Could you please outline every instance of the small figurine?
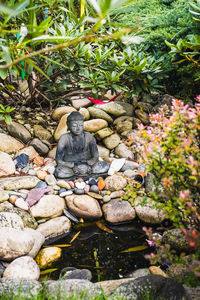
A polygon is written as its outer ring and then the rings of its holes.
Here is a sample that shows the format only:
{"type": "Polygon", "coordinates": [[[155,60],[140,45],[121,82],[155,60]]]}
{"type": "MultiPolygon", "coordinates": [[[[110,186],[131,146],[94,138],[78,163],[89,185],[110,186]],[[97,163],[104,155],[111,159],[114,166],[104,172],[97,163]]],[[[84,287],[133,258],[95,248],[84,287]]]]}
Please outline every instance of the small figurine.
{"type": "Polygon", "coordinates": [[[99,157],[98,150],[95,139],[89,132],[84,132],[84,119],[81,113],[74,111],[68,116],[67,120],[67,124],[69,133],[64,134],[60,137],[57,148],[56,154],[56,158],[57,166],[55,172],[55,176],[58,178],[65,178],[82,177],[87,178],[91,176],[99,176],[102,174],[107,173],[109,166],[106,162],[99,161],[99,157]]]}

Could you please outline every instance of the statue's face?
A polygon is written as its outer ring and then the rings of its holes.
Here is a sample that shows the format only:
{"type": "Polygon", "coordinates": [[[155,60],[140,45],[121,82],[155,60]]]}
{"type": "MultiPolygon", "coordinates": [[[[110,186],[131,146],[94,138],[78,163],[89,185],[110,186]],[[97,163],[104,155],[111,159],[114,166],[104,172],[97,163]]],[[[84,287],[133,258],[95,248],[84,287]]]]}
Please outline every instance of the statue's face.
{"type": "Polygon", "coordinates": [[[77,136],[82,134],[84,126],[84,122],[79,120],[80,121],[74,121],[70,122],[69,126],[69,130],[70,130],[72,134],[77,136]]]}

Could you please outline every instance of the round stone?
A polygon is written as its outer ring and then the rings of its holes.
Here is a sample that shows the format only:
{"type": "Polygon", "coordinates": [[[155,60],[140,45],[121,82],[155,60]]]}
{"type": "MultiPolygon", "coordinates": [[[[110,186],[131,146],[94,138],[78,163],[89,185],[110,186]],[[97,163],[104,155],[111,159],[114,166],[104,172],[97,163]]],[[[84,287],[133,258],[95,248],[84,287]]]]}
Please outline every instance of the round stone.
{"type": "Polygon", "coordinates": [[[110,195],[107,195],[103,196],[103,202],[107,203],[107,201],[108,203],[111,199],[110,195]]]}
{"type": "Polygon", "coordinates": [[[84,189],[81,189],[75,188],[74,191],[75,194],[80,195],[81,195],[85,193],[84,189]]]}
{"type": "Polygon", "coordinates": [[[99,189],[97,185],[91,185],[90,188],[90,192],[97,193],[98,194],[99,193],[99,189]]]}

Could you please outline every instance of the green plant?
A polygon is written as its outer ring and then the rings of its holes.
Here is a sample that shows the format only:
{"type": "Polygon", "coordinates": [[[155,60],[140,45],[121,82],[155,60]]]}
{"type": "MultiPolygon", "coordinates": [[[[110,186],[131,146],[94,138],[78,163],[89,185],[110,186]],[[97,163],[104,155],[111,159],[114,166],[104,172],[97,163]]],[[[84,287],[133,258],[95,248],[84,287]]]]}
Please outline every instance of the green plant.
{"type": "Polygon", "coordinates": [[[11,124],[12,120],[10,114],[15,108],[11,108],[10,106],[7,106],[5,109],[4,105],[0,104],[0,118],[3,118],[8,125],[11,124]]]}

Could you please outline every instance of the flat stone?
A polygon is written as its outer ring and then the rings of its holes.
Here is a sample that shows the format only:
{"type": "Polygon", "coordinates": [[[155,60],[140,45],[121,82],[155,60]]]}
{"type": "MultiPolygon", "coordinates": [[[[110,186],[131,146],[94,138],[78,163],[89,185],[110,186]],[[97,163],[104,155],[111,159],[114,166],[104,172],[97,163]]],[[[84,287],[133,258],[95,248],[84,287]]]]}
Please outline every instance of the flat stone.
{"type": "Polygon", "coordinates": [[[9,198],[9,193],[6,191],[0,190],[0,203],[1,203],[8,200],[9,198]]]}
{"type": "Polygon", "coordinates": [[[48,188],[34,188],[36,189],[31,189],[28,193],[26,200],[27,203],[30,207],[37,203],[42,197],[46,193],[50,191],[50,189],[48,188]]]}
{"type": "Polygon", "coordinates": [[[151,207],[156,205],[156,203],[154,201],[149,198],[147,198],[147,203],[143,205],[141,205],[139,204],[142,199],[143,198],[137,197],[135,200],[134,204],[136,213],[140,220],[141,220],[144,222],[152,224],[158,224],[162,222],[165,218],[166,213],[165,215],[164,211],[153,207],[151,207]]]}
{"type": "Polygon", "coordinates": [[[11,157],[7,153],[0,151],[0,177],[2,176],[6,176],[11,175],[15,173],[15,165],[11,157]]]}
{"type": "Polygon", "coordinates": [[[19,139],[22,142],[26,144],[31,138],[31,134],[23,125],[16,122],[12,121],[12,124],[8,125],[7,126],[7,127],[9,134],[15,138],[19,139]]]}
{"type": "Polygon", "coordinates": [[[33,127],[35,136],[41,140],[47,140],[47,141],[51,139],[52,137],[52,136],[51,132],[44,128],[43,126],[39,125],[34,125],[33,127]]]}
{"type": "Polygon", "coordinates": [[[54,135],[55,140],[58,141],[60,139],[61,135],[66,133],[67,131],[67,123],[66,125],[67,118],[69,114],[66,114],[62,116],[56,129],[54,135]]]}
{"type": "Polygon", "coordinates": [[[58,180],[57,183],[58,186],[62,188],[66,188],[64,189],[69,190],[71,189],[71,187],[67,181],[63,180],[58,180]]]}
{"type": "Polygon", "coordinates": [[[23,256],[25,257],[20,257],[11,262],[7,268],[5,270],[3,276],[4,278],[19,279],[25,279],[38,280],[40,275],[40,270],[37,264],[34,259],[29,256],[23,256]]]}
{"type": "Polygon", "coordinates": [[[62,252],[61,248],[52,246],[52,247],[43,248],[38,254],[36,258],[35,259],[40,268],[47,268],[45,267],[49,266],[56,261],[61,257],[62,252]]]}
{"type": "Polygon", "coordinates": [[[101,140],[113,134],[113,129],[112,131],[109,127],[105,127],[107,128],[104,128],[96,132],[95,137],[97,140],[101,140]]]}
{"type": "Polygon", "coordinates": [[[55,120],[60,120],[60,118],[64,115],[69,114],[73,111],[77,111],[76,110],[74,107],[68,106],[62,106],[57,108],[53,111],[52,115],[52,119],[55,120]]]}
{"type": "Polygon", "coordinates": [[[133,159],[134,159],[134,154],[124,143],[120,143],[115,149],[115,154],[117,154],[120,158],[133,159]]]}
{"type": "Polygon", "coordinates": [[[0,188],[8,190],[26,189],[30,189],[35,187],[39,181],[39,180],[37,177],[33,176],[21,176],[17,177],[13,177],[0,179],[0,188]]]}
{"type": "Polygon", "coordinates": [[[90,115],[89,111],[85,108],[83,107],[84,108],[80,108],[79,112],[83,115],[84,119],[84,121],[86,121],[90,119],[90,115]]]}
{"type": "Polygon", "coordinates": [[[39,156],[38,152],[32,147],[34,146],[29,146],[25,148],[22,148],[24,149],[18,151],[15,156],[16,157],[22,154],[23,153],[28,155],[29,156],[29,160],[31,161],[33,160],[38,156],[39,156]]]}
{"type": "Polygon", "coordinates": [[[68,207],[72,213],[79,217],[88,218],[99,218],[102,216],[102,212],[99,204],[97,200],[93,198],[88,195],[70,195],[65,198],[68,207]]]}
{"type": "Polygon", "coordinates": [[[108,175],[114,175],[114,173],[120,171],[123,166],[125,162],[125,158],[121,158],[123,159],[115,159],[111,162],[110,167],[108,171],[108,175]]]}
{"type": "Polygon", "coordinates": [[[5,228],[5,227],[0,229],[0,259],[2,260],[9,261],[21,256],[28,254],[31,250],[34,244],[34,240],[30,234],[24,231],[18,229],[10,228],[5,228]]]}
{"type": "Polygon", "coordinates": [[[19,150],[24,147],[24,145],[16,139],[6,134],[2,133],[0,133],[0,142],[1,140],[0,147],[0,151],[8,153],[8,154],[11,153],[15,152],[19,150]]]}
{"type": "Polygon", "coordinates": [[[92,274],[90,270],[86,269],[79,269],[67,270],[68,268],[64,268],[61,272],[62,273],[61,276],[62,280],[73,279],[80,279],[89,280],[89,282],[92,278],[92,274]],[[66,271],[64,271],[65,269],[66,269],[66,271]]]}
{"type": "Polygon", "coordinates": [[[103,199],[103,196],[97,193],[92,192],[88,192],[87,194],[92,197],[99,200],[103,199]]]}
{"type": "Polygon", "coordinates": [[[74,97],[76,98],[71,98],[72,106],[76,109],[78,110],[83,107],[87,107],[93,104],[88,98],[80,98],[74,97]]]}
{"type": "Polygon", "coordinates": [[[30,145],[34,147],[38,153],[43,154],[41,155],[46,155],[49,151],[49,149],[47,145],[42,142],[41,141],[39,138],[35,138],[31,141],[30,145]]]}
{"type": "Polygon", "coordinates": [[[0,215],[0,228],[6,227],[18,229],[22,230],[24,229],[24,225],[20,216],[19,216],[15,213],[5,212],[1,212],[0,215]]]}
{"type": "Polygon", "coordinates": [[[100,119],[92,119],[94,120],[89,120],[84,122],[84,130],[90,132],[96,132],[103,128],[108,127],[108,122],[106,120],[100,119]]]}
{"type": "Polygon", "coordinates": [[[113,134],[109,136],[104,139],[103,140],[104,143],[107,148],[111,150],[112,149],[116,148],[120,142],[120,136],[117,134],[113,134]]]}
{"type": "Polygon", "coordinates": [[[95,105],[95,107],[103,110],[106,112],[115,116],[119,116],[124,115],[126,114],[126,110],[120,105],[115,102],[110,102],[108,103],[99,105],[95,105]]]}
{"type": "Polygon", "coordinates": [[[14,295],[17,299],[19,296],[19,290],[20,292],[20,298],[23,299],[37,299],[39,296],[40,298],[39,294],[42,289],[42,286],[38,281],[34,280],[18,279],[2,278],[0,282],[0,296],[2,296],[5,292],[7,296],[8,295],[14,295]]]}
{"type": "Polygon", "coordinates": [[[15,206],[23,210],[27,211],[29,208],[29,206],[28,205],[22,197],[18,197],[15,202],[15,206]]]}
{"type": "Polygon", "coordinates": [[[37,204],[36,204],[30,208],[30,212],[33,217],[54,217],[62,215],[65,205],[64,199],[56,195],[45,195],[39,200],[37,204]]]}
{"type": "Polygon", "coordinates": [[[122,200],[124,201],[120,201],[119,199],[115,199],[111,200],[107,203],[103,205],[102,209],[106,220],[107,221],[111,223],[117,223],[121,222],[130,221],[134,219],[136,215],[135,212],[135,210],[128,201],[122,200]]]}
{"type": "Polygon", "coordinates": [[[118,175],[111,175],[113,176],[108,176],[105,180],[106,183],[106,187],[105,188],[110,191],[113,191],[120,190],[127,186],[127,180],[124,176],[118,175]]]}
{"type": "Polygon", "coordinates": [[[102,119],[103,119],[109,122],[110,123],[114,122],[113,121],[113,118],[103,110],[99,108],[91,107],[89,107],[88,110],[90,114],[93,118],[102,119]]]}
{"type": "Polygon", "coordinates": [[[51,219],[44,223],[39,225],[37,231],[39,232],[46,237],[57,235],[61,233],[62,233],[70,231],[71,227],[71,223],[69,219],[65,216],[60,216],[62,217],[58,217],[51,219]]]}

